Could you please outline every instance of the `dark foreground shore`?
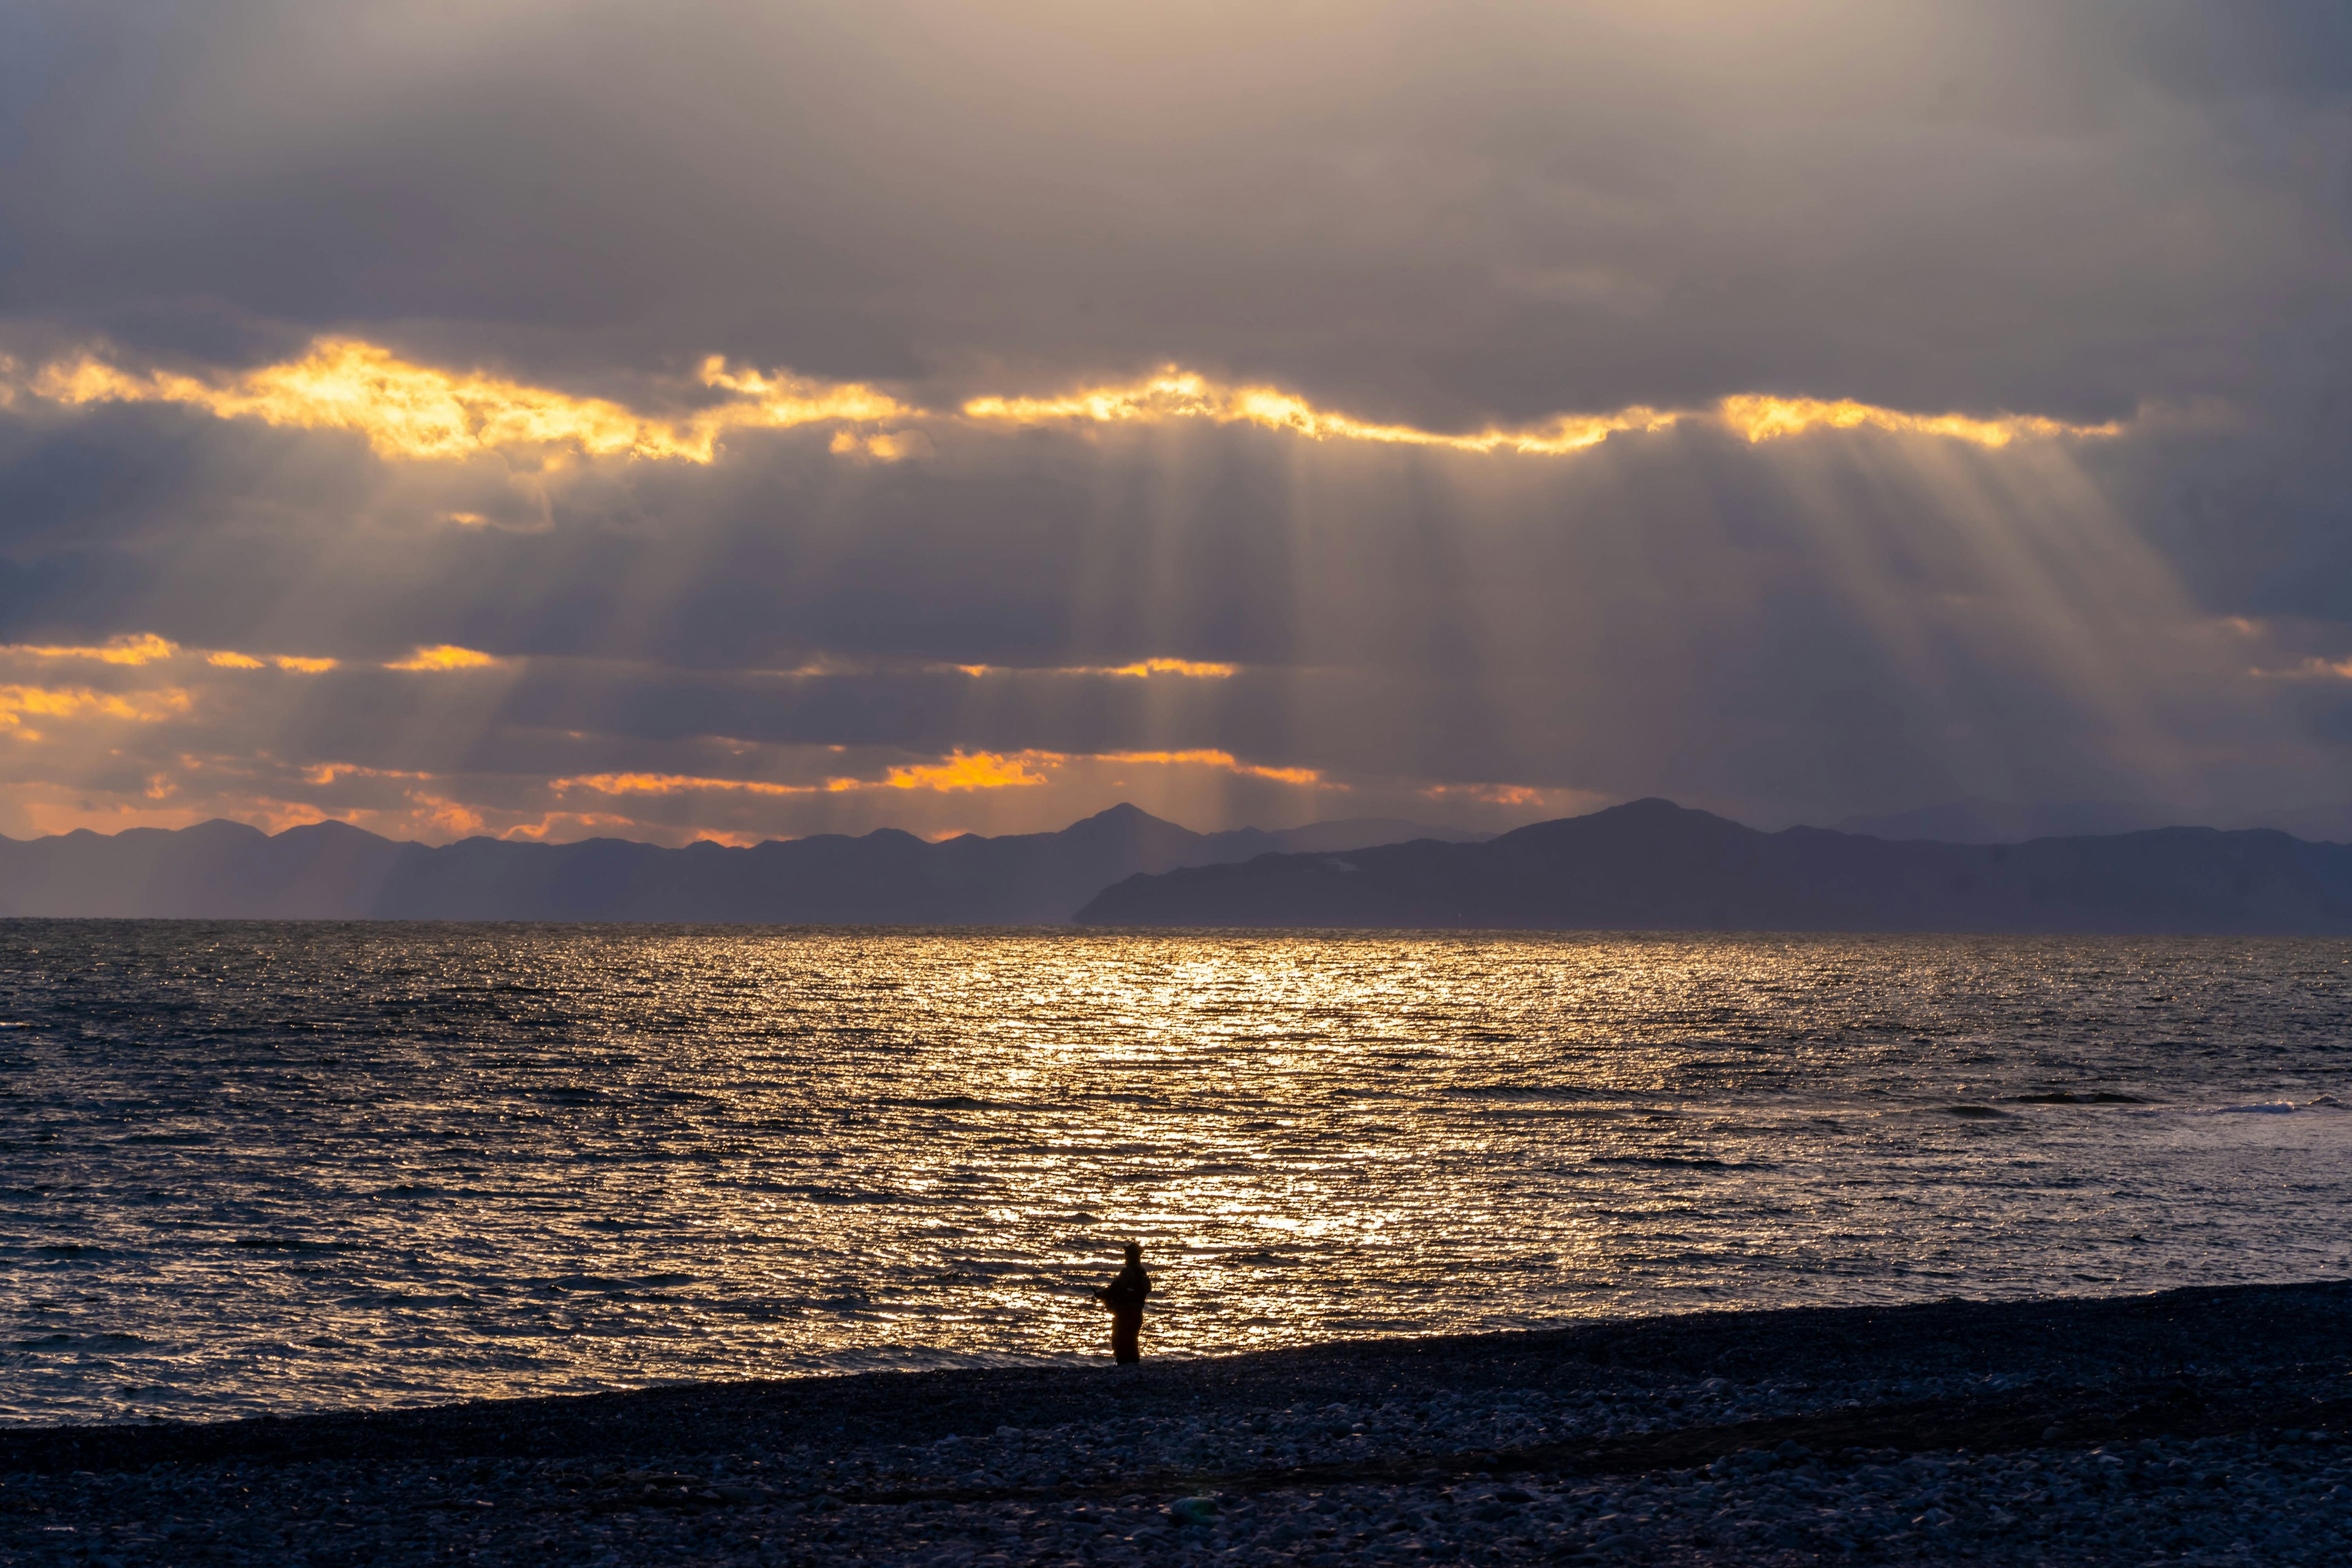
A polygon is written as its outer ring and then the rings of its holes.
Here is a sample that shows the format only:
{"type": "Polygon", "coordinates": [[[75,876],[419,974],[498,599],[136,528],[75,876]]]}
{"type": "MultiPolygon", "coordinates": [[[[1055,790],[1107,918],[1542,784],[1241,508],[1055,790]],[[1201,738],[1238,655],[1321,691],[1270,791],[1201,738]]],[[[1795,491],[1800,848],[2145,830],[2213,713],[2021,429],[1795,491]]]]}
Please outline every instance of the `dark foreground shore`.
{"type": "Polygon", "coordinates": [[[1705,1314],[1504,1335],[1361,1342],[1140,1367],[886,1373],[202,1425],[0,1431],[0,1563],[1754,1563],[1862,1562],[2341,1563],[2352,1560],[2352,1283],[2190,1290],[2120,1300],[1705,1314]]]}

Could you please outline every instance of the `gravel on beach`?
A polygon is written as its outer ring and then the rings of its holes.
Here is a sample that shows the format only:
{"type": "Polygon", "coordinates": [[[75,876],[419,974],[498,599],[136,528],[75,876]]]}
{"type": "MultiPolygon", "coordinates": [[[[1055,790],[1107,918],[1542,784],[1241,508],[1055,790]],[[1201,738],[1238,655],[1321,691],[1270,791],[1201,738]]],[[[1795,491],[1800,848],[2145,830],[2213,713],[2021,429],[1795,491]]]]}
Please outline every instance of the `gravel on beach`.
{"type": "Polygon", "coordinates": [[[0,1431],[0,1564],[814,1563],[2352,1563],[2352,1283],[2187,1290],[2126,1299],[1711,1313],[1493,1335],[1349,1342],[1240,1356],[1109,1366],[878,1373],[233,1422],[0,1431]]]}

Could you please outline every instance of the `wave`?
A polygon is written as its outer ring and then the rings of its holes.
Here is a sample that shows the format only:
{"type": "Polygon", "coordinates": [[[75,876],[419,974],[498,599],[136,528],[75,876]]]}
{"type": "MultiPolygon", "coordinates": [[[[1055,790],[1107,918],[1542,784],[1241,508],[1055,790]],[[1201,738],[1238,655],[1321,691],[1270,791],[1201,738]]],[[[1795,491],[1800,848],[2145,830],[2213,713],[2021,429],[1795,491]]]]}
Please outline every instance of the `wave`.
{"type": "Polygon", "coordinates": [[[1465,1098],[1517,1100],[1584,1100],[1611,1097],[1611,1091],[1571,1086],[1506,1083],[1502,1084],[1452,1086],[1442,1091],[1446,1095],[1465,1098]]]}
{"type": "Polygon", "coordinates": [[[1735,1162],[1708,1157],[1656,1155],[1653,1156],[1613,1155],[1591,1157],[1583,1163],[1587,1165],[1625,1165],[1666,1168],[1712,1169],[1748,1171],[1778,1168],[1768,1163],[1753,1161],[1735,1162]]]}
{"type": "Polygon", "coordinates": [[[2191,1112],[2200,1116],[2245,1114],[2280,1115],[2292,1114],[2310,1110],[2342,1109],[2343,1102],[2334,1095],[2323,1095],[2310,1101],[2300,1103],[2291,1100],[2259,1102],[2208,1108],[2191,1112]]]}

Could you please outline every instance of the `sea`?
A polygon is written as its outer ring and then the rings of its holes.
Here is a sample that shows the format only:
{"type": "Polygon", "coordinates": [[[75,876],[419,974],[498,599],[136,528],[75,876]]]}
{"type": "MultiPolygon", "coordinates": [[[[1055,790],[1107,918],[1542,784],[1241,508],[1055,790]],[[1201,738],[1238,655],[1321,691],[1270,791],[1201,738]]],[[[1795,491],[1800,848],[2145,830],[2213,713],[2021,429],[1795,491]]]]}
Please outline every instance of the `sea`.
{"type": "Polygon", "coordinates": [[[2352,944],[2341,941],[1580,934],[1316,934],[26,921],[0,922],[0,1422],[16,1425],[244,1415],[808,1373],[1100,1359],[1108,1321],[1090,1296],[1137,1239],[1156,1279],[1146,1354],[1200,1355],[1350,1338],[1509,1330],[1631,1315],[1812,1305],[2098,1294],[2352,1276],[2352,944]]]}

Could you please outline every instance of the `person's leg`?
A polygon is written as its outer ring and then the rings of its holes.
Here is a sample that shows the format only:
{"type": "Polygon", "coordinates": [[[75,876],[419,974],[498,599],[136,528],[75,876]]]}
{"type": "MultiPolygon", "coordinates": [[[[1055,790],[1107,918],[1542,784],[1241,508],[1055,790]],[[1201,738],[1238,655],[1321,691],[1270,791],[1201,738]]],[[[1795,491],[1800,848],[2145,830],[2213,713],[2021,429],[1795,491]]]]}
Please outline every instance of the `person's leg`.
{"type": "Polygon", "coordinates": [[[1114,1315],[1112,1342],[1115,1360],[1118,1364],[1130,1364],[1139,1362],[1139,1336],[1141,1321],[1141,1313],[1118,1312],[1114,1315]]]}

